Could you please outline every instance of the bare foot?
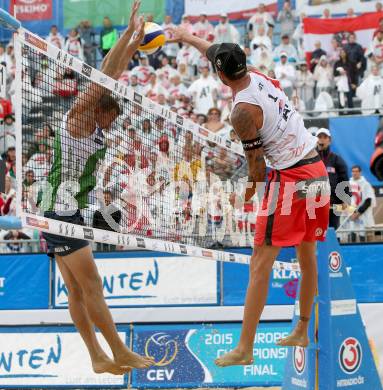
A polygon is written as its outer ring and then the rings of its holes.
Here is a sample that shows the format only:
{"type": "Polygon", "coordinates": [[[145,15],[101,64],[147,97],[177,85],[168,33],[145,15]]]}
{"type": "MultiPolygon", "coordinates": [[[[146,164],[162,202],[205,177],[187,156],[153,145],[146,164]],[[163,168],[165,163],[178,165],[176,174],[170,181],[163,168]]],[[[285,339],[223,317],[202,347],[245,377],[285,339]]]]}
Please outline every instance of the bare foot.
{"type": "Polygon", "coordinates": [[[215,364],[220,367],[224,367],[236,365],[248,365],[252,364],[254,360],[252,352],[248,353],[240,352],[237,348],[215,360],[215,364]]]}
{"type": "Polygon", "coordinates": [[[123,353],[114,356],[114,360],[117,365],[122,366],[128,366],[133,368],[142,369],[148,368],[154,364],[154,359],[142,356],[134,352],[129,349],[126,349],[123,353]]]}
{"type": "Polygon", "coordinates": [[[106,356],[98,357],[92,361],[92,365],[94,372],[99,374],[104,373],[110,373],[116,375],[122,375],[130,372],[131,371],[131,367],[127,366],[121,366],[117,364],[111,359],[105,355],[106,356]]]}
{"type": "Polygon", "coordinates": [[[309,344],[309,339],[307,335],[307,331],[306,330],[302,330],[294,329],[292,333],[286,337],[279,340],[275,343],[279,346],[294,346],[307,347],[309,344]]]}

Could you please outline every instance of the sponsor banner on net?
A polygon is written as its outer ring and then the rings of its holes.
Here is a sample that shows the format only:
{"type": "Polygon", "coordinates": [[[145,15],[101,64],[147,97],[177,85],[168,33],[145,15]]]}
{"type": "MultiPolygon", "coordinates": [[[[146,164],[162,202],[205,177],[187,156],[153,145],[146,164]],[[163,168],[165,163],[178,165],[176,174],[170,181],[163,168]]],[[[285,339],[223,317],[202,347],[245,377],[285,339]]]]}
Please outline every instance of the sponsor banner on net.
{"type": "MultiPolygon", "coordinates": [[[[110,385],[124,385],[125,377],[108,374],[97,374],[93,372],[89,356],[85,346],[80,336],[74,329],[69,332],[64,332],[58,328],[56,333],[51,327],[29,332],[15,332],[18,330],[3,330],[0,334],[0,387],[5,386],[17,387],[22,386],[84,386],[106,387],[110,385]]],[[[101,335],[97,334],[101,347],[111,356],[111,352],[105,340],[101,335]]],[[[126,332],[119,332],[120,338],[126,342],[126,332]]]]}
{"type": "MultiPolygon", "coordinates": [[[[104,295],[110,307],[132,306],[159,305],[217,304],[218,298],[217,287],[217,262],[207,262],[202,259],[190,257],[186,257],[155,257],[95,259],[103,283],[104,295]]],[[[67,290],[58,267],[55,267],[55,274],[54,303],[55,307],[68,307],[68,302],[67,290]]]]}
{"type": "Polygon", "coordinates": [[[237,345],[240,335],[240,324],[214,324],[198,325],[136,326],[133,347],[136,352],[153,357],[155,361],[155,365],[146,370],[137,370],[133,371],[132,387],[138,387],[163,386],[170,387],[214,385],[240,386],[265,385],[280,385],[282,382],[284,366],[287,355],[287,348],[275,346],[275,342],[280,338],[288,334],[290,323],[275,323],[271,324],[261,323],[258,329],[254,351],[254,365],[231,367],[220,369],[213,363],[216,358],[231,350],[237,345]]]}

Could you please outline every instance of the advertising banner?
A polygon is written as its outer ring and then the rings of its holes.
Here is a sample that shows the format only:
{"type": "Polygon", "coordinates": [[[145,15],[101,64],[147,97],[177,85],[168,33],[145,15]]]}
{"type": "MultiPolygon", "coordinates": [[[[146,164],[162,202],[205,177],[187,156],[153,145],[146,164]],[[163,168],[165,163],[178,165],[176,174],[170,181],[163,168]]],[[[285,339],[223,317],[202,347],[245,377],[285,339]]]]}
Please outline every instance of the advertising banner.
{"type": "Polygon", "coordinates": [[[282,322],[278,323],[261,323],[258,329],[254,351],[254,365],[230,367],[223,369],[216,366],[213,361],[218,357],[234,348],[239,341],[241,324],[182,325],[150,326],[134,326],[133,349],[138,353],[154,357],[156,364],[146,370],[135,370],[132,375],[132,386],[137,388],[144,387],[198,387],[206,385],[219,386],[259,386],[281,385],[285,361],[287,354],[287,348],[277,347],[275,343],[278,339],[287,335],[290,328],[290,323],[282,322]]]}
{"type": "MultiPolygon", "coordinates": [[[[289,270],[279,270],[273,269],[271,274],[267,304],[270,305],[293,305],[295,301],[298,282],[300,276],[300,272],[289,270]]],[[[247,288],[249,273],[249,266],[243,265],[225,263],[223,270],[223,291],[224,305],[243,305],[247,288]]],[[[278,260],[288,262],[295,261],[296,256],[294,248],[285,248],[281,250],[278,260]]],[[[246,254],[250,254],[249,250],[246,254]]]]}
{"type": "MultiPolygon", "coordinates": [[[[71,28],[78,25],[80,21],[86,19],[91,21],[94,27],[101,27],[104,16],[107,16],[111,19],[114,26],[127,26],[129,20],[130,12],[132,8],[133,0],[63,0],[64,24],[64,28],[71,28]]],[[[161,24],[163,21],[165,14],[165,0],[142,0],[140,10],[140,14],[146,15],[150,14],[154,16],[154,20],[161,24]]]]}
{"type": "MultiPolygon", "coordinates": [[[[110,307],[161,305],[191,305],[218,304],[217,266],[216,262],[208,261],[199,258],[176,256],[172,257],[108,258],[95,260],[103,283],[105,297],[110,307]]],[[[58,267],[55,267],[54,305],[59,308],[68,306],[67,290],[58,267]]]]}
{"type": "Polygon", "coordinates": [[[296,0],[296,5],[297,13],[303,12],[307,15],[321,15],[324,9],[326,8],[330,9],[332,15],[337,15],[342,14],[344,15],[349,8],[353,8],[355,13],[371,12],[375,11],[375,1],[355,0],[296,0]]]}
{"type": "Polygon", "coordinates": [[[223,1],[219,0],[185,0],[185,14],[191,16],[197,16],[203,13],[209,16],[216,16],[223,13],[227,13],[230,19],[249,19],[255,12],[260,3],[265,4],[268,10],[274,12],[277,10],[277,1],[274,0],[258,1],[249,2],[248,0],[227,0],[223,1]]]}
{"type": "Polygon", "coordinates": [[[10,0],[10,13],[15,16],[18,20],[22,21],[39,20],[46,20],[52,18],[52,0],[10,0]]]}
{"type": "MultiPolygon", "coordinates": [[[[92,369],[91,364],[85,345],[73,327],[27,327],[23,328],[0,328],[0,387],[9,387],[18,388],[27,386],[31,387],[50,386],[70,386],[115,387],[126,387],[127,381],[127,376],[117,376],[109,374],[95,374],[92,369]]],[[[97,334],[100,345],[111,357],[111,351],[105,340],[101,335],[97,334]]],[[[129,341],[127,333],[119,332],[120,337],[127,343],[129,341]]]]}
{"type": "Polygon", "coordinates": [[[48,309],[49,295],[49,261],[47,255],[2,255],[0,258],[0,310],[11,309],[48,309]],[[33,272],[26,272],[26,270],[33,270],[33,272]]]}

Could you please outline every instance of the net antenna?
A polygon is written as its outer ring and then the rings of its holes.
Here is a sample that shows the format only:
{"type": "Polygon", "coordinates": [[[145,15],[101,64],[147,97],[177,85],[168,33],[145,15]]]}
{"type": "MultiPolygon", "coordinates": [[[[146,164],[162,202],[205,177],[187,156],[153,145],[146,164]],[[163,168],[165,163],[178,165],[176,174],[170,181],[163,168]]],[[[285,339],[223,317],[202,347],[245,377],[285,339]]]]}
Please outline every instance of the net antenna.
{"type": "MultiPolygon", "coordinates": [[[[233,187],[232,177],[243,178],[247,173],[243,151],[241,146],[208,130],[147,98],[23,28],[15,18],[1,9],[0,16],[3,24],[19,31],[15,37],[17,102],[16,125],[18,204],[23,226],[59,235],[113,245],[186,255],[212,260],[248,264],[251,256],[211,249],[212,244],[220,240],[224,245],[238,246],[237,240],[247,233],[238,229],[238,224],[228,200],[233,187]],[[107,132],[97,129],[91,136],[75,138],[67,130],[67,114],[75,101],[98,85],[105,89],[107,97],[104,102],[107,106],[118,100],[120,114],[107,132]],[[112,220],[107,229],[94,226],[95,212],[102,206],[106,206],[105,189],[122,215],[115,227],[112,220]],[[84,225],[45,217],[46,210],[69,207],[73,199],[84,218],[84,225]],[[42,123],[55,130],[54,141],[50,144],[49,133],[41,133],[42,123]],[[22,187],[29,171],[35,176],[26,194],[22,187]],[[96,164],[100,155],[104,156],[101,164],[96,164]],[[46,171],[52,172],[54,165],[57,171],[47,175],[46,171]],[[31,154],[37,145],[38,151],[31,154]]],[[[275,262],[275,269],[298,270],[298,264],[275,262]]],[[[250,231],[249,240],[254,235],[250,231]]]]}

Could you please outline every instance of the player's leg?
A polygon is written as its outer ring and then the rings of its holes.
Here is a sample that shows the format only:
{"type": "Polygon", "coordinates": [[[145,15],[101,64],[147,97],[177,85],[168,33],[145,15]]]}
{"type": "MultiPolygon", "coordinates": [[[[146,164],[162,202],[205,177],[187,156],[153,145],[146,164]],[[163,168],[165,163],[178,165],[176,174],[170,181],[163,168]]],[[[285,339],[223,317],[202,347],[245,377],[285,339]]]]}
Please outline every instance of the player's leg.
{"type": "Polygon", "coordinates": [[[130,371],[130,367],[122,367],[117,364],[111,359],[107,355],[101,347],[97,339],[94,326],[89,317],[85,303],[81,286],[78,284],[73,275],[66,265],[61,256],[55,255],[56,263],[60,270],[68,291],[68,304],[71,317],[75,325],[87,347],[91,359],[93,370],[97,373],[102,373],[106,372],[117,375],[121,375],[130,371]]]}
{"type": "Polygon", "coordinates": [[[269,279],[273,264],[281,248],[264,244],[255,248],[253,256],[251,257],[249,282],[246,295],[242,328],[241,336],[238,346],[232,351],[215,360],[215,362],[218,366],[245,365],[253,363],[253,348],[256,331],[262,312],[266,303],[269,286],[269,279]]]}
{"type": "Polygon", "coordinates": [[[101,332],[107,341],[113,353],[114,359],[117,364],[121,366],[129,366],[135,368],[146,368],[153,364],[153,360],[139,355],[130,350],[124,343],[119,336],[108,307],[104,299],[101,279],[98,273],[96,265],[93,258],[91,247],[88,245],[62,258],[64,263],[69,269],[82,289],[83,297],[90,319],[101,332]]]}
{"type": "Polygon", "coordinates": [[[298,346],[305,347],[309,345],[308,328],[310,319],[315,295],[317,291],[317,276],[316,241],[311,242],[303,241],[300,245],[296,247],[297,255],[301,271],[301,280],[299,301],[300,307],[300,318],[295,328],[289,336],[278,341],[277,345],[286,346],[298,346]]]}

